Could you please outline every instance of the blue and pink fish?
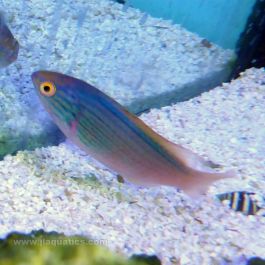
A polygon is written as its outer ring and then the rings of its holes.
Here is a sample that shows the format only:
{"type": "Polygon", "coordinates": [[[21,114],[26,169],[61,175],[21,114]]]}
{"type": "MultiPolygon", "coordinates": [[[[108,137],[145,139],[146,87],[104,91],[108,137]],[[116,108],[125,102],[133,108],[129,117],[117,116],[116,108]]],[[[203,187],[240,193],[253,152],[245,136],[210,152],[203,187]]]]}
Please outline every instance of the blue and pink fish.
{"type": "Polygon", "coordinates": [[[188,194],[192,196],[203,194],[211,183],[223,178],[227,178],[233,175],[231,172],[221,173],[214,172],[212,168],[213,164],[179,145],[172,143],[154,131],[136,116],[130,113],[117,102],[93,86],[85,82],[75,78],[55,72],[43,71],[39,71],[32,74],[32,80],[39,96],[46,109],[50,114],[55,122],[66,136],[74,143],[93,157],[130,181],[135,183],[152,185],[156,184],[174,186],[180,188],[188,194]]]}

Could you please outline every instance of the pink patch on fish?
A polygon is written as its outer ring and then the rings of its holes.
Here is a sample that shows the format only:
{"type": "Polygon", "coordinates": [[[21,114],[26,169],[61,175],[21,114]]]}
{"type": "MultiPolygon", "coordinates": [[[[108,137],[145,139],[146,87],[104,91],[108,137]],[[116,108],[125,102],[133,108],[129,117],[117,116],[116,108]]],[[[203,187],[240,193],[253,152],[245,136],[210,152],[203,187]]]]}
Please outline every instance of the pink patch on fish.
{"type": "Polygon", "coordinates": [[[78,120],[76,119],[72,121],[70,126],[70,130],[72,135],[76,135],[77,126],[78,124],[78,120]]]}

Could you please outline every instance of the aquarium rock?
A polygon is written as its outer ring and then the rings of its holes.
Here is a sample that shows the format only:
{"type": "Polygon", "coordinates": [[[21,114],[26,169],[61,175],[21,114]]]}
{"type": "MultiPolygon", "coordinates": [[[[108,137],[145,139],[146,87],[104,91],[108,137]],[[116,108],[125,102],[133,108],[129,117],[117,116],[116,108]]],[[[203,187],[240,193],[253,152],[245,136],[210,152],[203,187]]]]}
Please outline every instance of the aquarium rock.
{"type": "Polygon", "coordinates": [[[185,29],[179,25],[174,25],[169,21],[151,17],[139,10],[129,7],[125,12],[122,5],[108,0],[70,1],[53,0],[15,1],[1,0],[7,14],[12,23],[17,38],[23,46],[24,50],[20,55],[20,59],[11,71],[14,77],[19,74],[15,72],[20,68],[19,72],[24,78],[24,83],[28,80],[31,73],[37,70],[52,70],[70,74],[86,81],[98,87],[134,112],[139,112],[152,107],[160,107],[178,100],[183,100],[215,86],[228,78],[235,57],[231,50],[225,50],[214,44],[210,46],[204,44],[203,38],[185,29]]]}
{"type": "Polygon", "coordinates": [[[143,187],[118,181],[117,175],[95,161],[68,142],[55,146],[28,151],[21,151],[15,156],[7,156],[0,163],[0,236],[3,237],[12,231],[29,232],[33,229],[43,229],[71,235],[79,234],[90,238],[107,240],[107,246],[114,251],[130,256],[136,254],[156,255],[161,260],[163,265],[176,264],[211,265],[220,263],[223,259],[230,261],[241,255],[248,257],[258,256],[264,259],[265,219],[261,214],[246,216],[227,207],[214,198],[216,194],[239,190],[254,192],[258,195],[257,204],[264,207],[265,177],[264,173],[265,155],[264,143],[265,117],[264,101],[265,93],[265,73],[263,69],[249,69],[237,79],[214,89],[186,102],[158,109],[154,109],[140,117],[152,128],[170,140],[184,146],[222,166],[221,170],[235,169],[237,177],[220,181],[211,186],[206,196],[198,200],[192,200],[176,188],[170,187],[143,187]]]}
{"type": "Polygon", "coordinates": [[[174,25],[170,22],[148,16],[138,10],[128,7],[125,11],[121,4],[106,0],[74,1],[52,0],[18,1],[0,0],[0,4],[5,11],[5,15],[14,35],[19,42],[21,47],[18,60],[8,68],[1,71],[4,84],[1,83],[1,91],[6,97],[1,99],[1,104],[15,109],[11,116],[15,121],[10,125],[9,118],[4,118],[10,111],[1,105],[2,121],[5,127],[0,129],[0,136],[5,139],[5,147],[1,148],[1,155],[18,150],[23,146],[28,149],[32,146],[41,145],[43,140],[42,131],[46,130],[50,120],[38,118],[44,114],[38,107],[39,103],[36,99],[30,77],[35,70],[53,70],[72,75],[96,86],[128,108],[132,111],[137,113],[153,107],[158,107],[189,98],[218,84],[222,81],[226,80],[234,60],[234,56],[232,50],[225,50],[215,44],[207,45],[202,44],[204,39],[178,25],[174,25]],[[9,97],[13,97],[11,107],[9,97]],[[14,133],[8,134],[11,129],[14,133]]]}

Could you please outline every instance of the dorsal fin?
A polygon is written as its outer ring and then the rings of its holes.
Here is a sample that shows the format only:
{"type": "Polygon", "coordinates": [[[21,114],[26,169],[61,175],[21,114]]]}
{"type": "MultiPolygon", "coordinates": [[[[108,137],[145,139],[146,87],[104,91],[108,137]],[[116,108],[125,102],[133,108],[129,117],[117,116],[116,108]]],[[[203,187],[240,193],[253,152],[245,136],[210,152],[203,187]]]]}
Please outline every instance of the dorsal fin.
{"type": "Polygon", "coordinates": [[[220,166],[210,161],[207,161],[198,155],[180,145],[171,142],[162,136],[157,133],[149,127],[140,119],[136,116],[125,109],[123,108],[123,112],[142,130],[150,137],[156,142],[160,144],[162,146],[167,150],[169,154],[179,161],[180,161],[187,167],[192,169],[201,171],[206,172],[214,172],[213,168],[219,168],[220,166]]]}
{"type": "Polygon", "coordinates": [[[196,198],[202,194],[204,194],[210,185],[214,182],[221,179],[226,178],[230,178],[235,176],[235,172],[231,171],[220,173],[216,172],[212,169],[220,167],[220,166],[210,161],[207,161],[198,155],[187,149],[177,144],[171,142],[162,136],[157,133],[149,127],[140,119],[123,108],[121,108],[125,115],[141,129],[146,134],[154,141],[160,145],[174,158],[180,163],[182,163],[187,169],[189,173],[185,176],[185,184],[181,187],[186,193],[192,197],[196,198]]]}
{"type": "Polygon", "coordinates": [[[166,140],[163,144],[168,151],[175,157],[180,160],[188,167],[199,171],[213,173],[211,172],[215,172],[214,169],[216,168],[220,168],[221,166],[205,159],[193,152],[185,148],[180,145],[170,142],[169,141],[165,139],[166,140]]]}

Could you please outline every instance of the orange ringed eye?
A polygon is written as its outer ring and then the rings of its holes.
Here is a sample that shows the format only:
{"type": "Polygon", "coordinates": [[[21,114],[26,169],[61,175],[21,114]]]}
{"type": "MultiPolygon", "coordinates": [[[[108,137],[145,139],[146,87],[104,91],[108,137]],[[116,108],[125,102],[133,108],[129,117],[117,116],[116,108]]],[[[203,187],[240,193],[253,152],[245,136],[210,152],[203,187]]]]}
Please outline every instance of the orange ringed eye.
{"type": "Polygon", "coordinates": [[[51,82],[44,82],[42,83],[41,83],[40,87],[40,91],[42,95],[50,97],[55,95],[56,91],[56,89],[55,85],[51,82]]]}

